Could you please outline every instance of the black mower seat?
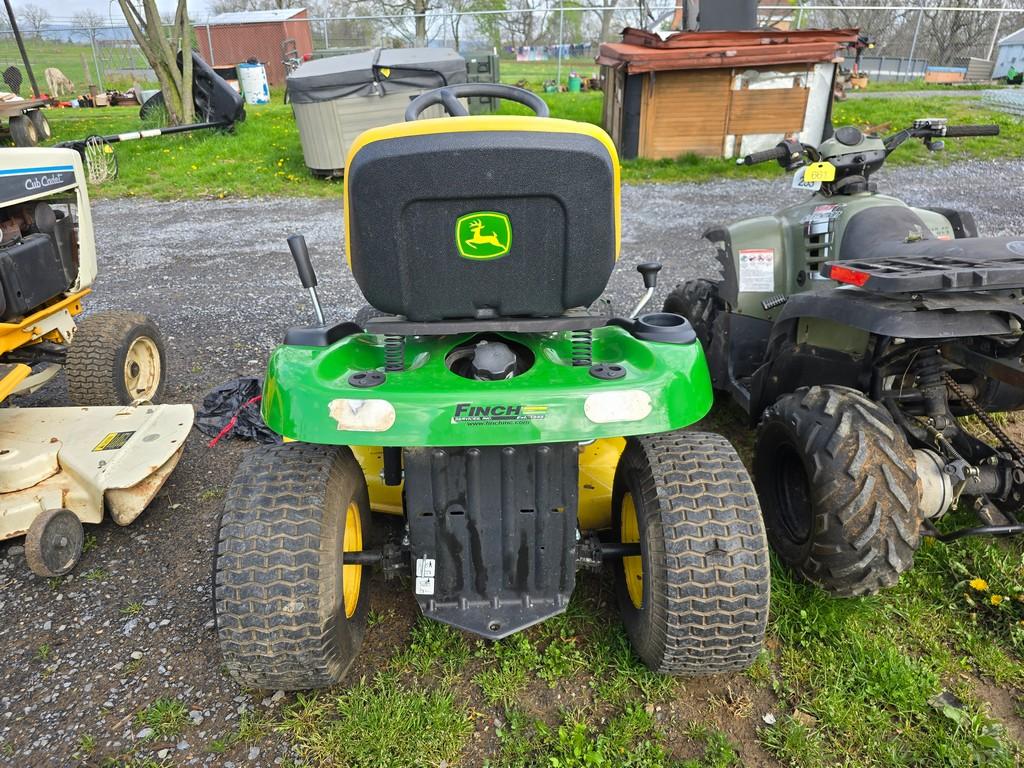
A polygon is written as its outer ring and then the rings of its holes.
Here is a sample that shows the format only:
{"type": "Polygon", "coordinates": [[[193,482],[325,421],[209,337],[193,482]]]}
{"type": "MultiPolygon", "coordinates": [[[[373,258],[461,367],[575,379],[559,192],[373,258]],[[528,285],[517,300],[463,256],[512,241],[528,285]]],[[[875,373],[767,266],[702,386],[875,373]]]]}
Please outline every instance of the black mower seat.
{"type": "Polygon", "coordinates": [[[825,275],[872,290],[884,292],[914,292],[956,290],[975,290],[1024,287],[1024,237],[938,239],[915,212],[901,206],[880,206],[863,210],[852,217],[844,233],[838,261],[822,271],[825,275]],[[846,271],[836,272],[836,267],[843,267],[846,271]]]}
{"type": "Polygon", "coordinates": [[[352,146],[346,164],[345,187],[346,250],[352,272],[367,301],[378,310],[424,323],[460,318],[557,317],[570,309],[591,304],[605,289],[619,251],[619,164],[610,137],[593,125],[546,118],[481,116],[412,121],[368,130],[352,146]]]}

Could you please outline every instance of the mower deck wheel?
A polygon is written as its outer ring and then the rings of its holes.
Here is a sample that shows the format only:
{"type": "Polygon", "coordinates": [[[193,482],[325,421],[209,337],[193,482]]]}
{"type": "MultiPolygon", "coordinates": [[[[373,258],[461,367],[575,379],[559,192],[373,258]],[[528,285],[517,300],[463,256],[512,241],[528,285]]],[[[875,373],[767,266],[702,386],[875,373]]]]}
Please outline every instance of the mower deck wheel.
{"type": "Polygon", "coordinates": [[[162,338],[153,321],[144,315],[130,312],[113,311],[91,315],[80,323],[67,354],[66,368],[69,397],[76,404],[85,406],[128,405],[134,402],[157,402],[163,390],[166,359],[162,338]]]}
{"type": "Polygon", "coordinates": [[[634,650],[651,669],[668,674],[698,676],[742,670],[754,662],[762,646],[769,608],[770,587],[768,545],[754,488],[734,448],[720,435],[691,431],[680,431],[629,438],[616,474],[613,496],[613,528],[625,542],[640,541],[640,556],[625,557],[615,565],[619,610],[634,650]]]}
{"type": "Polygon", "coordinates": [[[901,573],[910,568],[920,539],[920,518],[917,507],[921,491],[914,452],[886,409],[855,390],[837,386],[816,386],[784,396],[766,410],[757,432],[753,473],[764,512],[769,541],[780,560],[805,579],[841,596],[865,595],[896,584],[901,573]]]}
{"type": "Polygon", "coordinates": [[[704,279],[692,279],[676,286],[667,296],[663,306],[663,311],[681,315],[689,321],[706,351],[709,347],[715,316],[721,307],[717,283],[704,279]]]}
{"type": "Polygon", "coordinates": [[[35,518],[29,528],[25,541],[25,552],[28,565],[33,573],[43,578],[51,578],[65,575],[73,569],[80,559],[84,542],[84,531],[80,520],[74,513],[66,509],[59,508],[47,510],[35,518]]]}
{"type": "Polygon", "coordinates": [[[360,551],[368,538],[369,502],[365,477],[348,447],[314,445],[294,442],[255,450],[243,461],[227,493],[219,525],[214,574],[215,611],[220,648],[229,673],[243,686],[262,689],[304,690],[331,686],[344,676],[358,653],[366,629],[368,606],[367,581],[360,565],[345,565],[343,551],[360,551]]]}

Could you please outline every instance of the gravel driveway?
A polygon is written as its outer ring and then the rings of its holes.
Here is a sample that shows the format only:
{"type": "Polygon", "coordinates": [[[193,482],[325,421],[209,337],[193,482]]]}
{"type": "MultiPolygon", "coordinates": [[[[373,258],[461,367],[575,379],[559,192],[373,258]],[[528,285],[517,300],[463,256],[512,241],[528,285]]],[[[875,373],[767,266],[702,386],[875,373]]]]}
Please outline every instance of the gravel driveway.
{"type": "MultiPolygon", "coordinates": [[[[222,675],[213,626],[210,586],[211,552],[221,494],[247,445],[228,443],[211,450],[193,434],[181,465],[150,509],[132,526],[122,529],[109,522],[87,528],[96,540],[73,575],[58,582],[38,579],[27,570],[20,539],[0,546],[0,766],[60,766],[77,764],[82,742],[95,744],[89,763],[126,753],[145,734],[135,715],[160,697],[178,698],[188,707],[189,724],[173,742],[148,742],[135,752],[182,765],[275,765],[288,758],[288,746],[269,735],[258,747],[232,746],[223,754],[210,753],[210,747],[233,732],[244,709],[279,706],[279,697],[265,700],[240,690],[222,675]]],[[[311,313],[284,244],[288,233],[304,232],[313,254],[328,317],[350,315],[362,302],[341,258],[341,202],[337,200],[282,199],[162,203],[128,199],[94,204],[101,273],[90,310],[119,307],[145,311],[156,319],[167,339],[173,374],[165,398],[198,404],[209,387],[239,375],[260,375],[267,354],[289,325],[308,321],[311,313]]],[[[663,262],[661,293],[682,278],[716,274],[711,249],[699,240],[700,232],[713,223],[762,213],[795,197],[785,180],[632,186],[623,189],[623,258],[609,288],[616,307],[622,312],[642,291],[635,264],[651,259],[663,262]]],[[[1019,192],[1024,163],[983,162],[944,168],[898,169],[878,178],[883,190],[899,190],[912,202],[974,210],[984,235],[1024,233],[1019,192]]],[[[376,598],[412,615],[412,599],[390,587],[379,590],[376,598]]],[[[60,382],[31,398],[33,404],[61,405],[67,402],[60,382]]],[[[372,655],[353,672],[358,675],[372,667],[372,655]]]]}

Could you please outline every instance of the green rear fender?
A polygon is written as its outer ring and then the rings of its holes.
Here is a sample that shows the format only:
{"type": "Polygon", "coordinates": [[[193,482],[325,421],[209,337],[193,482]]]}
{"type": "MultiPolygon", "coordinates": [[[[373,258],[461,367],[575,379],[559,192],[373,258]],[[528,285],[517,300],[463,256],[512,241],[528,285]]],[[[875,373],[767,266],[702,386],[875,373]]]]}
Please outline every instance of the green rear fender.
{"type": "Polygon", "coordinates": [[[388,373],[384,383],[370,389],[349,385],[351,374],[384,368],[384,338],[367,334],[352,335],[327,348],[279,346],[269,360],[262,403],[263,417],[270,428],[284,437],[311,443],[402,447],[511,445],[585,440],[669,431],[687,426],[701,419],[711,407],[713,396],[705,358],[699,343],[675,344],[640,341],[619,327],[602,327],[593,332],[593,362],[624,366],[627,375],[617,380],[599,380],[584,366],[573,366],[569,334],[503,335],[509,340],[527,348],[534,357],[532,368],[517,377],[500,381],[474,381],[450,372],[445,362],[447,354],[474,335],[407,338],[404,371],[388,373]]]}

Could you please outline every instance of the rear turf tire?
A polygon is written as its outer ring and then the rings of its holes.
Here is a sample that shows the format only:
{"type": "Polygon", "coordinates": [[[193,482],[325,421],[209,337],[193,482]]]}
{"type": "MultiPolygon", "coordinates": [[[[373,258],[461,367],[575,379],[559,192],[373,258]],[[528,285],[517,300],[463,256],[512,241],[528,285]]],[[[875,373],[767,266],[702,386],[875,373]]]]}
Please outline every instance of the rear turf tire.
{"type": "Polygon", "coordinates": [[[900,574],[910,568],[920,539],[920,517],[917,511],[920,490],[914,453],[886,409],[855,390],[836,386],[817,386],[782,397],[766,410],[755,441],[754,477],[764,513],[769,542],[781,561],[803,578],[841,597],[871,594],[897,583],[900,574]]]}
{"type": "Polygon", "coordinates": [[[769,557],[763,524],[753,485],[734,448],[720,435],[691,431],[679,431],[629,439],[617,470],[613,498],[613,531],[623,534],[622,541],[640,540],[640,560],[625,558],[615,564],[617,596],[623,623],[635,652],[651,670],[675,675],[698,676],[738,671],[752,665],[761,649],[768,615],[770,590],[769,557]],[[630,519],[631,505],[635,510],[635,526],[630,519]]]}
{"type": "Polygon", "coordinates": [[[689,321],[706,352],[709,348],[715,316],[722,306],[718,293],[718,285],[710,280],[702,279],[692,279],[676,286],[667,296],[663,306],[663,311],[681,315],[689,321]]]}
{"type": "Polygon", "coordinates": [[[163,340],[154,322],[143,314],[120,311],[111,311],[90,315],[80,322],[68,350],[65,368],[67,377],[69,398],[76,405],[91,406],[129,405],[136,401],[158,402],[164,388],[167,365],[163,340]]]}
{"type": "Polygon", "coordinates": [[[261,689],[305,690],[327,687],[342,679],[360,650],[367,622],[368,600],[367,579],[361,566],[344,566],[342,549],[360,550],[368,534],[369,506],[366,482],[356,459],[347,447],[288,443],[253,451],[241,465],[226,496],[220,522],[215,565],[215,613],[220,648],[228,673],[242,686],[261,689]],[[358,545],[349,538],[357,520],[360,533],[358,545]]]}

